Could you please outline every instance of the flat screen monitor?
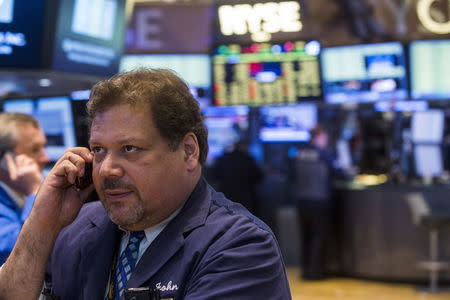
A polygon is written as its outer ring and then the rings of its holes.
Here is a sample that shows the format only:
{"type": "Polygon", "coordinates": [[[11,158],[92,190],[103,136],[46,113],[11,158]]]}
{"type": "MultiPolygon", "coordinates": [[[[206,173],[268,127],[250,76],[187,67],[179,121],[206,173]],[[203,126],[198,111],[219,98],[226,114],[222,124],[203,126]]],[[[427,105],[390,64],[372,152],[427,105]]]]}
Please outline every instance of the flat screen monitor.
{"type": "Polygon", "coordinates": [[[50,98],[41,98],[37,100],[36,107],[33,114],[38,120],[47,138],[47,144],[46,148],[50,161],[55,162],[61,157],[67,148],[76,146],[76,139],[72,112],[70,100],[66,97],[54,97],[50,98]]]}
{"type": "Polygon", "coordinates": [[[34,110],[34,105],[33,100],[29,99],[18,99],[16,100],[7,100],[3,101],[3,110],[4,112],[17,113],[21,113],[29,115],[32,115],[34,110]]]}
{"type": "Polygon", "coordinates": [[[85,101],[89,100],[90,95],[91,91],[92,90],[78,90],[71,92],[70,96],[71,100],[76,101],[85,101]]]}
{"type": "Polygon", "coordinates": [[[310,137],[309,131],[317,124],[317,108],[315,104],[309,103],[303,103],[303,104],[283,106],[266,106],[260,108],[261,128],[260,127],[259,137],[262,142],[304,142],[309,141],[310,137]]]}
{"type": "Polygon", "coordinates": [[[210,59],[209,55],[203,54],[149,54],[147,55],[125,55],[121,58],[120,63],[119,71],[122,72],[134,70],[141,67],[162,68],[174,70],[181,78],[183,78],[190,87],[192,93],[200,103],[202,108],[209,106],[211,99],[211,74],[210,59]]]}
{"type": "Polygon", "coordinates": [[[206,164],[208,166],[212,165],[216,159],[226,151],[231,149],[234,144],[241,139],[244,138],[247,132],[249,124],[248,119],[249,108],[245,106],[230,106],[228,107],[209,107],[203,110],[203,114],[205,118],[205,124],[208,130],[208,139],[209,151],[206,164]]]}
{"type": "Polygon", "coordinates": [[[403,100],[407,98],[407,80],[405,64],[404,52],[402,44],[398,42],[391,42],[387,43],[370,44],[335,47],[323,49],[321,53],[321,65],[324,97],[327,102],[333,104],[339,104],[351,102],[372,102],[382,100],[403,100]]]}
{"type": "Polygon", "coordinates": [[[254,44],[243,46],[235,44],[229,45],[222,45],[216,48],[212,59],[213,65],[213,79],[214,103],[219,106],[240,104],[247,105],[259,105],[296,103],[302,101],[320,99],[321,91],[318,56],[320,52],[320,45],[317,41],[303,42],[298,41],[275,44],[264,43],[260,44],[254,44]]]}
{"type": "Polygon", "coordinates": [[[51,162],[56,162],[62,155],[67,148],[76,146],[76,138],[71,103],[68,97],[53,97],[49,98],[40,98],[36,100],[28,99],[8,100],[3,102],[3,112],[16,112],[34,116],[38,121],[47,139],[46,151],[51,162]]]}
{"type": "Polygon", "coordinates": [[[421,177],[433,177],[440,176],[443,171],[443,163],[441,150],[439,145],[416,145],[414,148],[414,158],[416,174],[421,177]]]}
{"type": "Polygon", "coordinates": [[[429,110],[420,112],[416,112],[413,114],[411,123],[412,141],[415,143],[441,143],[442,141],[444,129],[444,111],[436,109],[429,110]]]}
{"type": "Polygon", "coordinates": [[[42,0],[0,0],[0,68],[37,68],[41,67],[41,54],[43,42],[43,35],[46,1],[42,0]]]}
{"type": "Polygon", "coordinates": [[[125,17],[125,0],[66,0],[61,2],[56,23],[54,50],[52,63],[52,67],[57,70],[91,75],[108,76],[115,74],[118,70],[119,59],[122,53],[124,39],[125,17]]]}
{"type": "Polygon", "coordinates": [[[416,99],[431,100],[450,99],[450,40],[430,40],[428,41],[415,41],[410,43],[410,66],[411,88],[411,94],[412,98],[416,99]]]}
{"type": "Polygon", "coordinates": [[[424,111],[428,110],[429,104],[428,106],[428,102],[424,101],[379,101],[374,104],[374,107],[377,112],[387,112],[391,111],[400,112],[407,112],[424,111]]]}

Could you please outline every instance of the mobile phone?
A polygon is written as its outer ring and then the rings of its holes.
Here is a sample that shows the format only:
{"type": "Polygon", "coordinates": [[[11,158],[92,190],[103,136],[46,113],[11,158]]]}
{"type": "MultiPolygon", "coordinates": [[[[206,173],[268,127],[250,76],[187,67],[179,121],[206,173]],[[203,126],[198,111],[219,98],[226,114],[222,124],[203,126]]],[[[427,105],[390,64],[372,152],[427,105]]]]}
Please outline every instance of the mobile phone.
{"type": "Polygon", "coordinates": [[[6,158],[6,154],[7,154],[11,155],[14,159],[15,155],[14,153],[10,151],[3,150],[1,151],[0,152],[0,168],[7,171],[8,169],[6,158]]]}
{"type": "Polygon", "coordinates": [[[92,174],[92,163],[85,163],[85,171],[83,176],[79,177],[78,176],[75,183],[75,187],[80,190],[84,189],[93,183],[92,174]]]}

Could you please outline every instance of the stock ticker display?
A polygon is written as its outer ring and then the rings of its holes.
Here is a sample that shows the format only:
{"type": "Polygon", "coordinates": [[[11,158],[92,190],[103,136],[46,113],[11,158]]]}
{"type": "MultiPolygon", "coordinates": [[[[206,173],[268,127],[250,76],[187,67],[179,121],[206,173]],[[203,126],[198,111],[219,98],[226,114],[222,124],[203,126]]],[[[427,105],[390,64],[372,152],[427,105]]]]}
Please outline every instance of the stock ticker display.
{"type": "Polygon", "coordinates": [[[320,45],[317,41],[306,42],[287,42],[280,44],[272,44],[266,43],[243,46],[235,44],[218,46],[212,58],[213,64],[213,84],[215,105],[221,106],[228,105],[252,105],[256,106],[270,104],[295,103],[305,100],[318,100],[321,96],[321,89],[318,58],[320,51],[320,45]]]}

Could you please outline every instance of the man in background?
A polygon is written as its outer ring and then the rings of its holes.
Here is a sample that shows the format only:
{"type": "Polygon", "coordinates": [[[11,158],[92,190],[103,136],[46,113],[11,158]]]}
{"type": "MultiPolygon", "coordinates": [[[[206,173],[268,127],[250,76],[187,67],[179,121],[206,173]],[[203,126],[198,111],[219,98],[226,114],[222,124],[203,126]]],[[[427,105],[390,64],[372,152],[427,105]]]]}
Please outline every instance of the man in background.
{"type": "Polygon", "coordinates": [[[44,148],[46,143],[46,139],[44,134],[40,128],[37,120],[30,116],[18,113],[1,113],[0,116],[0,266],[6,259],[12,250],[24,222],[29,215],[34,202],[34,198],[41,182],[41,172],[45,165],[49,160],[44,148]]]}
{"type": "Polygon", "coordinates": [[[332,214],[331,179],[334,168],[334,157],[332,153],[328,148],[329,137],[328,133],[324,127],[318,125],[311,130],[311,139],[309,143],[298,149],[293,165],[293,174],[292,178],[294,199],[297,204],[300,229],[299,227],[301,242],[301,259],[302,275],[304,280],[319,280],[324,278],[325,274],[325,252],[332,214]]]}
{"type": "Polygon", "coordinates": [[[226,152],[218,158],[213,169],[214,177],[218,180],[219,186],[218,190],[224,193],[226,197],[245,206],[249,211],[258,216],[258,208],[257,185],[263,180],[263,173],[252,156],[248,152],[248,142],[241,140],[234,145],[232,152],[226,152]]]}

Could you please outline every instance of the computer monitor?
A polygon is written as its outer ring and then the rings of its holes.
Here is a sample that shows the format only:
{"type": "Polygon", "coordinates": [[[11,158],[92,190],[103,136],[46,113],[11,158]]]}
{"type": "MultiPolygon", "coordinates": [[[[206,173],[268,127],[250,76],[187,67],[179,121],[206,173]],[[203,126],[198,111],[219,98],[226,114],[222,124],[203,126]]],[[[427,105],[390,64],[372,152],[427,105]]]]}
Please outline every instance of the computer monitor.
{"type": "Polygon", "coordinates": [[[411,123],[412,141],[415,143],[435,143],[433,144],[441,143],[442,141],[444,129],[444,111],[436,109],[432,109],[426,111],[416,112],[413,114],[411,123]]]}
{"type": "Polygon", "coordinates": [[[64,1],[58,1],[58,6],[56,22],[53,25],[55,29],[53,50],[51,60],[51,65],[53,69],[60,71],[101,76],[110,76],[117,73],[119,61],[122,51],[124,42],[125,20],[125,0],[66,0],[64,1]]]}
{"type": "Polygon", "coordinates": [[[211,166],[218,157],[222,155],[225,151],[230,150],[233,145],[238,141],[246,137],[249,124],[248,119],[249,108],[246,106],[230,106],[228,107],[209,107],[203,110],[203,114],[205,117],[205,125],[208,130],[208,139],[209,151],[206,163],[207,166],[211,166]]]}
{"type": "Polygon", "coordinates": [[[91,90],[87,89],[89,90],[80,90],[72,91],[70,95],[71,100],[76,101],[85,101],[89,100],[90,95],[91,91],[91,90]]]}
{"type": "Polygon", "coordinates": [[[211,100],[211,72],[210,59],[209,55],[203,54],[148,54],[144,55],[125,55],[121,58],[120,63],[119,71],[124,72],[134,70],[142,67],[161,68],[170,69],[176,72],[180,77],[184,79],[191,89],[191,91],[194,96],[199,102],[202,109],[209,105],[211,100]]]}
{"type": "Polygon", "coordinates": [[[34,104],[32,99],[18,99],[14,100],[7,100],[3,101],[3,110],[4,112],[17,113],[21,113],[29,115],[32,115],[34,110],[34,104]]]}
{"type": "Polygon", "coordinates": [[[439,145],[415,145],[414,150],[414,160],[415,164],[416,174],[421,177],[433,177],[440,176],[443,171],[443,163],[441,150],[439,145]]]}
{"type": "Polygon", "coordinates": [[[46,0],[0,0],[0,68],[14,68],[37,69],[42,68],[43,60],[42,50],[46,46],[43,38],[46,17],[46,8],[48,4],[46,0]]]}
{"type": "Polygon", "coordinates": [[[403,47],[401,43],[397,42],[388,42],[390,43],[369,44],[334,47],[322,49],[321,56],[321,65],[323,84],[322,82],[324,97],[327,102],[333,104],[339,104],[351,102],[373,102],[381,100],[403,100],[407,98],[407,80],[403,47]]]}
{"type": "Polygon", "coordinates": [[[302,101],[320,99],[321,92],[318,56],[320,52],[320,45],[317,41],[305,42],[298,41],[275,44],[268,43],[245,45],[222,45],[216,48],[212,58],[213,70],[214,103],[219,106],[240,104],[247,105],[259,105],[296,103],[302,101]]]}
{"type": "Polygon", "coordinates": [[[424,111],[428,110],[429,104],[428,106],[428,102],[424,101],[379,101],[374,104],[375,111],[380,112],[387,112],[391,111],[400,112],[409,112],[424,111]]]}
{"type": "Polygon", "coordinates": [[[411,97],[415,99],[431,100],[450,99],[450,40],[429,40],[425,41],[415,41],[411,42],[409,50],[410,56],[411,97]]]}
{"type": "Polygon", "coordinates": [[[53,97],[49,98],[40,98],[36,100],[29,99],[7,100],[3,102],[3,112],[16,112],[31,115],[37,119],[47,139],[46,151],[51,162],[56,162],[62,155],[67,148],[76,146],[76,140],[73,116],[71,107],[71,103],[68,97],[53,97]]]}
{"type": "Polygon", "coordinates": [[[317,124],[317,108],[315,104],[311,103],[302,103],[304,104],[281,106],[265,106],[260,108],[261,127],[259,133],[259,139],[263,142],[304,142],[309,141],[310,137],[309,131],[317,124]]]}
{"type": "Polygon", "coordinates": [[[46,148],[50,161],[55,162],[61,157],[67,148],[76,146],[76,141],[73,118],[70,100],[66,97],[54,97],[50,98],[41,98],[37,100],[36,108],[33,114],[38,120],[47,138],[47,144],[46,148]]]}

